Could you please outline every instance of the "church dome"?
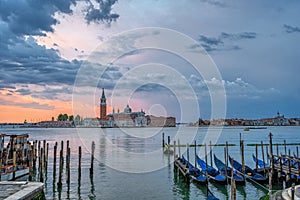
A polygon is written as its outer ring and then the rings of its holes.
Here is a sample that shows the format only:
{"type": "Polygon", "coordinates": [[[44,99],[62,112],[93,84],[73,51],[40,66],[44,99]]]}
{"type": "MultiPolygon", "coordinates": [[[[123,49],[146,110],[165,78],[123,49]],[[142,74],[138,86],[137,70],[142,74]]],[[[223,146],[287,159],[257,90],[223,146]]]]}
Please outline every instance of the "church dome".
{"type": "Polygon", "coordinates": [[[128,104],[127,105],[124,109],[124,112],[127,113],[131,113],[132,111],[128,104]]]}

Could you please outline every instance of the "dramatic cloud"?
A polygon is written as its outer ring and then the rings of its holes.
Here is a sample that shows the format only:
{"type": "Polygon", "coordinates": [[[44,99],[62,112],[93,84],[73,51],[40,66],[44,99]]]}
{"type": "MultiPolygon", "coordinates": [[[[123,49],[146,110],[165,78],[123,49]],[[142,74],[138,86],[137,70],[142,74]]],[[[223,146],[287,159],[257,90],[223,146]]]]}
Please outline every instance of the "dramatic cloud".
{"type": "MultiPolygon", "coordinates": [[[[254,32],[244,32],[235,34],[222,32],[218,37],[209,37],[202,35],[199,36],[198,39],[203,47],[204,47],[206,51],[210,52],[215,51],[222,51],[235,50],[239,50],[242,48],[241,47],[235,44],[232,44],[232,42],[242,40],[249,39],[253,39],[257,38],[257,34],[254,32]]],[[[190,49],[195,49],[195,47],[190,47],[190,49]]]]}
{"type": "Polygon", "coordinates": [[[296,32],[300,33],[300,27],[291,26],[291,25],[284,24],[284,26],[286,33],[292,33],[296,32]]]}
{"type": "Polygon", "coordinates": [[[90,4],[88,8],[87,9],[87,13],[85,17],[88,23],[93,22],[105,22],[109,24],[113,21],[115,21],[119,18],[119,14],[114,13],[110,12],[112,11],[112,6],[118,1],[116,0],[97,0],[95,1],[99,4],[96,6],[95,6],[88,0],[88,1],[90,4]]]}
{"type": "Polygon", "coordinates": [[[273,88],[265,89],[258,88],[255,86],[251,84],[246,82],[240,78],[235,78],[237,79],[233,81],[225,80],[221,80],[214,78],[210,80],[204,80],[199,77],[195,75],[191,75],[189,79],[189,81],[193,87],[197,91],[199,96],[207,96],[210,94],[207,92],[213,92],[217,93],[218,91],[224,87],[225,87],[227,97],[232,98],[258,99],[263,97],[266,95],[279,93],[279,91],[273,88]],[[208,91],[208,85],[210,89],[211,87],[211,91],[208,91]]]}

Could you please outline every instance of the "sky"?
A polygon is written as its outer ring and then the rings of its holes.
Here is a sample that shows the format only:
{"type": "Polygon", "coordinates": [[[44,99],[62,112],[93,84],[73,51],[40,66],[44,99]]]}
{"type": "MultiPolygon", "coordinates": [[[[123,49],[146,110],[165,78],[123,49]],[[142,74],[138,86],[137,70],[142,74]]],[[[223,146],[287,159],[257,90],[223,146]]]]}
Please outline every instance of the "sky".
{"type": "Polygon", "coordinates": [[[108,104],[108,112],[123,110],[128,103],[134,112],[142,109],[148,114],[168,116],[175,116],[178,122],[195,122],[198,118],[209,119],[222,117],[231,118],[247,118],[252,119],[270,117],[274,117],[278,111],[288,117],[300,117],[300,62],[299,58],[300,46],[300,2],[295,0],[287,1],[277,1],[257,0],[249,1],[227,0],[201,0],[197,1],[185,0],[172,1],[168,0],[83,0],[44,0],[0,0],[0,122],[35,122],[55,118],[61,113],[93,117],[99,116],[99,98],[104,87],[108,104]],[[185,56],[198,56],[200,65],[206,65],[200,73],[185,56]],[[173,52],[157,48],[166,43],[173,52]],[[173,53],[184,46],[181,55],[173,53]],[[189,38],[195,42],[190,45],[184,38],[189,38]],[[107,63],[109,58],[116,58],[107,63]],[[213,71],[213,75],[205,75],[213,71]],[[144,45],[152,46],[146,49],[144,45]],[[121,56],[113,57],[123,52],[121,56]]]}

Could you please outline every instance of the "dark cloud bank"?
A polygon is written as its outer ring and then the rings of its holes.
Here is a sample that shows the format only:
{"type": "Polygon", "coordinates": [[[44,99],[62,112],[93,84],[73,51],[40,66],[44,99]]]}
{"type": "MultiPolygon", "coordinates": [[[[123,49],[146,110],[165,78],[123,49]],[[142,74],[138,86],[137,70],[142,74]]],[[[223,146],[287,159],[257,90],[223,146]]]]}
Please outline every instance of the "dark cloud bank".
{"type": "MultiPolygon", "coordinates": [[[[32,36],[44,36],[48,32],[53,32],[53,26],[60,22],[54,18],[54,13],[68,14],[72,14],[71,6],[76,6],[76,0],[25,0],[15,0],[11,1],[5,0],[0,0],[0,89],[4,89],[15,88],[14,84],[39,84],[43,85],[59,83],[73,85],[75,76],[80,65],[81,61],[76,60],[70,61],[61,58],[58,51],[54,49],[48,49],[44,46],[39,45],[32,36]]],[[[93,22],[109,24],[118,19],[119,15],[112,12],[112,6],[118,1],[114,0],[97,0],[95,5],[90,1],[86,1],[85,18],[87,23],[93,22]]]]}

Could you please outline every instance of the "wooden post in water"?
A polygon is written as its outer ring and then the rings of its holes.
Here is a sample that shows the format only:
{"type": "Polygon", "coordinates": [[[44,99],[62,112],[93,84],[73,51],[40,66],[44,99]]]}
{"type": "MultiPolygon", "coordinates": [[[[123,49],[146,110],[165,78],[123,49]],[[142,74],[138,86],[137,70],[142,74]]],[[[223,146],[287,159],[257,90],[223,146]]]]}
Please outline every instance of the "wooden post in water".
{"type": "Polygon", "coordinates": [[[273,136],[271,132],[270,132],[269,136],[270,140],[270,157],[271,161],[270,159],[270,165],[272,173],[273,173],[274,165],[273,153],[272,140],[272,136],[273,136]]]}
{"type": "Polygon", "coordinates": [[[164,136],[164,131],[162,134],[162,147],[164,148],[165,143],[164,136]]]}
{"type": "Polygon", "coordinates": [[[57,149],[57,141],[54,146],[54,150],[53,165],[53,181],[55,181],[56,173],[56,163],[57,149]]]}
{"type": "Polygon", "coordinates": [[[299,155],[298,146],[296,146],[296,155],[298,159],[299,157],[299,155]]]}
{"type": "MultiPolygon", "coordinates": [[[[178,138],[178,157],[181,158],[180,145],[180,140],[178,138]]],[[[175,153],[175,145],[174,147],[174,155],[175,153]]]]}
{"type": "Polygon", "coordinates": [[[91,160],[90,175],[94,174],[93,173],[94,159],[95,144],[94,140],[93,142],[92,140],[91,153],[91,160]]]}
{"type": "Polygon", "coordinates": [[[42,147],[40,150],[39,157],[39,161],[40,165],[39,172],[40,182],[43,182],[43,157],[44,157],[43,153],[44,151],[42,147]]]}
{"type": "Polygon", "coordinates": [[[268,150],[268,144],[265,144],[266,148],[266,163],[268,163],[268,159],[269,155],[268,150]]]}
{"type": "MultiPolygon", "coordinates": [[[[204,145],[205,149],[205,156],[206,168],[205,173],[207,181],[208,179],[208,165],[207,154],[207,150],[206,143],[204,144],[205,146],[204,145]]],[[[208,188],[208,185],[207,186],[208,188]]]]}
{"type": "Polygon", "coordinates": [[[197,168],[197,152],[196,148],[197,144],[196,143],[196,139],[194,142],[195,147],[194,148],[194,153],[195,157],[194,155],[195,159],[195,168],[197,168]]]}
{"type": "Polygon", "coordinates": [[[211,166],[213,166],[213,162],[212,153],[212,144],[210,140],[210,162],[211,166]]]}
{"type": "Polygon", "coordinates": [[[79,154],[78,161],[78,182],[80,185],[81,179],[81,164],[82,150],[80,145],[78,149],[79,154]]]}
{"type": "Polygon", "coordinates": [[[32,181],[32,176],[33,168],[32,170],[33,162],[33,151],[34,150],[30,149],[31,146],[29,145],[29,149],[31,150],[28,151],[29,165],[29,178],[28,176],[29,181],[32,181]]]}
{"type": "Polygon", "coordinates": [[[13,180],[15,180],[15,176],[16,166],[16,151],[14,148],[13,153],[13,180]]]}
{"type": "Polygon", "coordinates": [[[273,168],[271,168],[271,171],[269,173],[269,194],[268,192],[269,198],[271,200],[272,198],[272,186],[273,182],[272,178],[273,174],[273,168]]]}
{"type": "Polygon", "coordinates": [[[264,152],[263,141],[261,141],[262,157],[262,158],[264,165],[264,176],[265,174],[265,166],[266,168],[265,163],[265,159],[264,152]]]}
{"type": "Polygon", "coordinates": [[[67,163],[67,179],[66,181],[69,187],[70,184],[70,155],[71,151],[69,146],[67,149],[67,161],[66,159],[67,163]]]}
{"type": "Polygon", "coordinates": [[[46,144],[46,149],[45,162],[45,169],[47,173],[48,159],[49,147],[49,143],[46,144]]]}
{"type": "Polygon", "coordinates": [[[276,153],[278,154],[275,154],[279,156],[279,144],[277,142],[276,147],[276,153]]]}
{"type": "Polygon", "coordinates": [[[64,142],[62,139],[61,144],[62,157],[61,155],[62,162],[62,166],[63,168],[64,160],[63,152],[64,148],[64,142]]]}
{"type": "Polygon", "coordinates": [[[37,141],[35,141],[37,140],[33,141],[33,168],[36,169],[36,149],[37,141]]]}
{"type": "Polygon", "coordinates": [[[189,157],[189,144],[187,142],[187,158],[188,162],[190,162],[189,157]]]}
{"type": "Polygon", "coordinates": [[[43,164],[42,163],[43,167],[45,167],[46,159],[46,140],[43,140],[43,156],[42,158],[43,164]]]}
{"type": "Polygon", "coordinates": [[[226,141],[226,145],[225,158],[226,170],[228,166],[228,157],[229,153],[228,148],[228,141],[226,141]]]}
{"type": "Polygon", "coordinates": [[[60,156],[59,171],[59,178],[58,176],[59,179],[57,185],[60,190],[62,187],[62,177],[63,163],[63,149],[61,149],[60,152],[60,156]]]}
{"type": "Polygon", "coordinates": [[[227,185],[228,183],[228,179],[227,175],[228,175],[227,171],[228,163],[226,161],[227,153],[226,152],[227,150],[225,146],[224,149],[224,157],[226,169],[225,168],[225,172],[224,176],[225,174],[227,185]]]}
{"type": "Polygon", "coordinates": [[[233,177],[234,173],[233,172],[233,168],[232,166],[231,173],[231,184],[230,199],[232,200],[236,200],[236,188],[235,181],[233,177]]]}
{"type": "Polygon", "coordinates": [[[67,140],[66,151],[66,172],[67,174],[68,166],[68,158],[69,160],[68,156],[69,142],[69,140],[67,140]]]}
{"type": "Polygon", "coordinates": [[[241,140],[241,148],[242,162],[242,170],[244,174],[245,172],[245,166],[244,151],[244,140],[241,140]]]}
{"type": "Polygon", "coordinates": [[[174,162],[176,159],[176,141],[174,139],[174,149],[173,147],[174,151],[173,154],[174,152],[174,162]]]}
{"type": "Polygon", "coordinates": [[[286,142],[286,140],[284,140],[284,154],[287,155],[286,142]]]}
{"type": "Polygon", "coordinates": [[[256,146],[255,153],[256,151],[256,173],[258,170],[258,144],[254,145],[256,146]]]}
{"type": "Polygon", "coordinates": [[[69,140],[67,140],[66,155],[67,158],[68,152],[67,151],[69,147],[69,140]]]}

